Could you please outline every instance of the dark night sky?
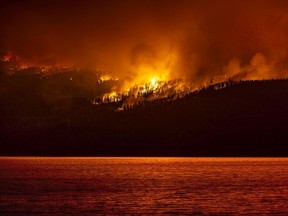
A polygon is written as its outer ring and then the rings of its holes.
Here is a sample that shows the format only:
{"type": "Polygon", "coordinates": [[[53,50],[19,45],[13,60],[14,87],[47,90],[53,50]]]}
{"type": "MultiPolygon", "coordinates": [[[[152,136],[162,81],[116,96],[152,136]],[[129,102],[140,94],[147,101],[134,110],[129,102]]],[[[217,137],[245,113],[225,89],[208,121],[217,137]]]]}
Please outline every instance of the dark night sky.
{"type": "Polygon", "coordinates": [[[216,76],[232,76],[243,73],[247,79],[262,78],[283,77],[287,75],[288,39],[288,2],[284,0],[221,0],[217,1],[205,0],[147,0],[143,1],[129,0],[120,1],[116,0],[78,1],[57,0],[40,1],[36,0],[10,1],[1,2],[0,17],[0,43],[3,53],[10,51],[22,57],[25,61],[35,64],[69,64],[79,67],[99,68],[118,75],[135,76],[145,72],[142,66],[148,65],[155,70],[161,70],[167,67],[171,77],[185,77],[201,81],[216,76]]]}

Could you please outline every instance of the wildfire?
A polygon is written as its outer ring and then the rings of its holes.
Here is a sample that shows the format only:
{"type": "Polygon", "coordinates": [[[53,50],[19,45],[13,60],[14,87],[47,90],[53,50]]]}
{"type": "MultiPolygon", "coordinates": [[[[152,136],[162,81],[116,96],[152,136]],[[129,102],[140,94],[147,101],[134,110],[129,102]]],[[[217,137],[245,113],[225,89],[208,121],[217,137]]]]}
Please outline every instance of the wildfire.
{"type": "Polygon", "coordinates": [[[171,63],[173,59],[171,55],[166,58],[160,59],[153,64],[149,64],[143,63],[135,66],[133,75],[129,79],[117,78],[110,76],[106,74],[102,74],[99,78],[98,83],[101,84],[108,81],[115,81],[119,82],[118,88],[112,88],[111,92],[105,94],[100,98],[92,100],[92,103],[97,105],[111,103],[119,103],[120,107],[120,110],[133,107],[133,106],[144,103],[146,101],[151,101],[159,99],[175,99],[176,97],[180,97],[192,91],[189,85],[182,80],[173,78],[170,77],[171,69],[173,65],[171,63]]]}
{"type": "Polygon", "coordinates": [[[15,56],[10,50],[7,54],[2,57],[2,61],[7,62],[9,62],[13,60],[13,58],[14,60],[16,56],[15,56]]]}
{"type": "MultiPolygon", "coordinates": [[[[110,103],[117,102],[121,101],[123,96],[119,93],[117,93],[114,91],[113,92],[106,94],[105,93],[103,97],[102,98],[102,103],[110,103]]],[[[98,104],[100,104],[99,101],[98,104]]]]}
{"type": "MultiPolygon", "coordinates": [[[[102,92],[106,92],[101,95],[94,95],[95,98],[91,98],[91,103],[97,105],[114,103],[122,110],[133,107],[136,105],[142,104],[148,101],[152,101],[162,99],[173,100],[177,98],[180,98],[202,87],[196,84],[192,89],[191,84],[183,80],[170,77],[170,69],[169,67],[171,60],[168,65],[166,60],[156,66],[142,65],[138,67],[133,76],[128,79],[107,74],[102,71],[90,71],[91,73],[95,73],[89,81],[90,88],[100,88],[102,92]]],[[[31,73],[38,73],[45,77],[58,73],[68,73],[67,78],[71,83],[72,86],[74,82],[79,84],[79,80],[76,73],[81,73],[81,70],[75,70],[72,66],[50,65],[36,65],[25,62],[24,60],[10,52],[2,58],[11,74],[16,73],[19,71],[32,69],[31,73]]],[[[226,84],[222,85],[215,85],[214,88],[219,89],[226,87],[226,84]]],[[[204,87],[214,84],[215,82],[203,83],[204,87]]],[[[222,77],[219,82],[215,78],[216,83],[221,83],[222,77]]],[[[82,77],[80,82],[83,82],[82,77]]]]}
{"type": "Polygon", "coordinates": [[[150,82],[150,84],[153,90],[155,90],[158,86],[158,79],[155,77],[153,77],[150,82]]]}
{"type": "Polygon", "coordinates": [[[16,73],[20,71],[32,68],[37,69],[37,72],[41,73],[42,75],[46,74],[45,75],[64,71],[73,69],[73,66],[69,64],[59,64],[49,65],[41,64],[37,64],[24,60],[23,58],[11,51],[8,51],[6,55],[2,56],[1,61],[4,63],[10,74],[16,73]]]}
{"type": "MultiPolygon", "coordinates": [[[[108,103],[120,103],[119,111],[130,108],[143,103],[146,101],[151,101],[159,99],[173,99],[184,96],[192,91],[188,84],[186,84],[183,80],[171,79],[164,80],[159,78],[159,76],[153,76],[149,78],[147,83],[130,83],[131,86],[128,88],[126,87],[119,91],[113,91],[109,93],[104,94],[102,98],[92,101],[92,103],[98,105],[108,103]]],[[[126,82],[126,86],[128,85],[126,82]]],[[[137,78],[143,80],[143,79],[137,78]]]]}
{"type": "Polygon", "coordinates": [[[116,76],[113,77],[107,74],[103,74],[102,76],[101,74],[98,80],[99,85],[100,84],[104,82],[111,81],[117,81],[120,79],[116,76]]]}

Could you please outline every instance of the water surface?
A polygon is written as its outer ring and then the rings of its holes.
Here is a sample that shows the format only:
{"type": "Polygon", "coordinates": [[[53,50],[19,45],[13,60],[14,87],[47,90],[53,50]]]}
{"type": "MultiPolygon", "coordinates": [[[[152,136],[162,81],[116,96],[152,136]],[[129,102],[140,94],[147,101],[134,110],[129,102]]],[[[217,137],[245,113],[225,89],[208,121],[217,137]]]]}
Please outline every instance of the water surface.
{"type": "Polygon", "coordinates": [[[288,158],[56,158],[24,157],[20,158],[2,157],[0,161],[0,215],[7,215],[61,215],[65,214],[82,215],[93,215],[102,214],[106,215],[135,214],[170,214],[174,213],[196,215],[288,215],[288,158]]]}

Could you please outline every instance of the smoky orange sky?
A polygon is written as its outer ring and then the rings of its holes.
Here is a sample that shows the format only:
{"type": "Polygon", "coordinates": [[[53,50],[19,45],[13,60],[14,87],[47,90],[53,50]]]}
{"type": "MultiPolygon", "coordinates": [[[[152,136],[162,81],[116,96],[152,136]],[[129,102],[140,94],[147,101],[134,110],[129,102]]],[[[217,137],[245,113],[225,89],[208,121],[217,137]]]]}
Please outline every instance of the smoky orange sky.
{"type": "Polygon", "coordinates": [[[101,0],[87,1],[49,0],[45,1],[33,0],[9,0],[1,2],[0,15],[0,37],[1,53],[11,51],[30,63],[37,64],[67,64],[82,68],[100,69],[116,75],[132,78],[153,69],[161,74],[169,70],[169,77],[176,78],[186,78],[191,81],[198,81],[229,78],[250,79],[282,78],[287,77],[288,67],[288,0],[282,0],[120,0],[101,0]]]}

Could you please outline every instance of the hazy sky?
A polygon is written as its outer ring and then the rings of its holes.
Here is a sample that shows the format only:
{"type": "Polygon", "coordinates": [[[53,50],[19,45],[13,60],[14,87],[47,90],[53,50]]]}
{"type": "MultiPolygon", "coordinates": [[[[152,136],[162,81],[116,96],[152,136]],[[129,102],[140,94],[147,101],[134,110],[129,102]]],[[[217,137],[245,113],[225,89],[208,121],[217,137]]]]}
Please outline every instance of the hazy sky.
{"type": "Polygon", "coordinates": [[[111,73],[127,76],[138,75],[145,72],[142,67],[148,67],[152,70],[157,70],[161,72],[167,69],[172,77],[186,77],[193,80],[211,79],[215,76],[232,76],[241,74],[249,78],[258,77],[283,76],[287,75],[288,39],[288,0],[120,0],[85,0],[81,1],[55,0],[40,1],[36,0],[8,0],[1,3],[0,14],[0,42],[1,52],[4,53],[9,50],[20,56],[27,61],[36,64],[70,64],[80,67],[100,68],[111,73]],[[249,74],[252,70],[254,75],[249,74]]]}

